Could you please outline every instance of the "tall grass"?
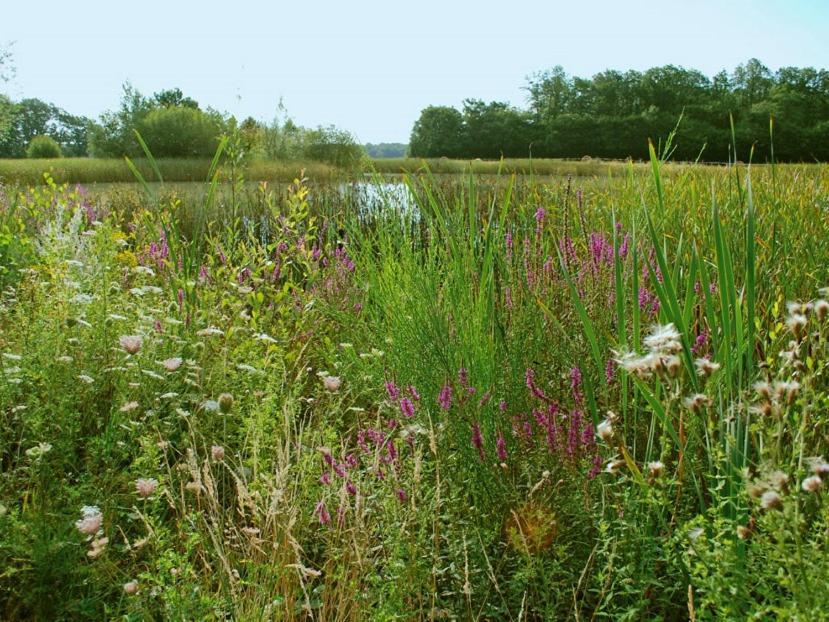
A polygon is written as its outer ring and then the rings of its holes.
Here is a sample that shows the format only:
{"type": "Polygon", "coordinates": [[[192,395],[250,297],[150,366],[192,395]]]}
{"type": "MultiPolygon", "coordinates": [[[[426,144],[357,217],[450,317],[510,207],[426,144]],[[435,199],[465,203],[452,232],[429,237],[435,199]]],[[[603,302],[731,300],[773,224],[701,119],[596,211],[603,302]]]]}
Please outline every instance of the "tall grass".
{"type": "MultiPolygon", "coordinates": [[[[5,619],[481,619],[742,619],[747,616],[819,619],[827,603],[817,586],[829,576],[824,535],[829,511],[821,492],[826,474],[825,404],[829,304],[814,297],[829,280],[826,237],[829,170],[821,166],[676,166],[652,150],[648,165],[593,163],[601,171],[571,178],[516,174],[447,176],[414,169],[396,187],[297,179],[289,185],[242,183],[257,178],[249,167],[224,184],[205,171],[201,191],[175,185],[161,161],[146,189],[100,188],[86,193],[54,182],[4,194],[0,209],[0,328],[3,479],[0,483],[0,610],[5,619]],[[101,513],[100,531],[82,533],[81,507],[95,505],[101,513]]],[[[146,182],[153,166],[135,164],[146,182]]]]}

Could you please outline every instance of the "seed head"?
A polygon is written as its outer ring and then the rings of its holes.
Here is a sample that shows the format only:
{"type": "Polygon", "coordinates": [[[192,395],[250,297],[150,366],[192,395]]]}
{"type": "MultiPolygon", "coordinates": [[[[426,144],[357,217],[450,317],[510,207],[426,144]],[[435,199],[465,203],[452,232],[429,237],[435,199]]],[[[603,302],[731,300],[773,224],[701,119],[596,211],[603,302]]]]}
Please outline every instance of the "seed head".
{"type": "Polygon", "coordinates": [[[822,481],[820,477],[816,475],[808,477],[803,480],[801,486],[804,491],[810,493],[817,492],[822,486],[822,481]]]}
{"type": "Polygon", "coordinates": [[[603,441],[608,442],[612,439],[614,431],[610,419],[605,419],[598,425],[596,430],[598,435],[603,441]]]}
{"type": "Polygon", "coordinates": [[[75,523],[76,527],[81,534],[88,535],[95,535],[101,528],[103,520],[103,516],[99,508],[95,506],[84,506],[81,511],[83,517],[75,523]]]}
{"type": "Polygon", "coordinates": [[[139,586],[138,582],[135,580],[131,580],[123,585],[123,591],[128,595],[134,595],[138,592],[139,586]]]}
{"type": "Polygon", "coordinates": [[[780,496],[775,490],[766,490],[760,498],[760,507],[765,510],[778,509],[782,508],[782,501],[780,496]]]}
{"type": "Polygon", "coordinates": [[[223,460],[225,456],[225,450],[223,446],[217,445],[213,445],[211,448],[211,456],[214,461],[219,462],[223,460]]]}
{"type": "Polygon", "coordinates": [[[651,477],[656,478],[660,477],[664,473],[665,465],[660,461],[654,461],[647,464],[648,471],[651,477]]]}
{"type": "Polygon", "coordinates": [[[232,408],[234,403],[234,399],[231,393],[222,393],[218,398],[218,403],[220,412],[226,414],[230,412],[232,408]]]}

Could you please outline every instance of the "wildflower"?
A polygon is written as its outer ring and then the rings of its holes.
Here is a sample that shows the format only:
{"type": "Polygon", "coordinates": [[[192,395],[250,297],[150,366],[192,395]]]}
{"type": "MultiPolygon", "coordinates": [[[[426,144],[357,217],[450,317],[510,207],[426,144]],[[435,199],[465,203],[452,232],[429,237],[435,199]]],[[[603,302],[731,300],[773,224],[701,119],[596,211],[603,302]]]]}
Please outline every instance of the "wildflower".
{"type": "Polygon", "coordinates": [[[776,491],[768,490],[762,494],[760,498],[760,507],[765,510],[776,509],[780,509],[782,506],[782,501],[780,495],[776,491]]]}
{"type": "Polygon", "coordinates": [[[346,482],[346,487],[345,485],[346,490],[349,494],[353,496],[357,494],[357,489],[355,484],[349,480],[349,481],[346,482]]]}
{"type": "Polygon", "coordinates": [[[651,376],[653,372],[658,371],[662,365],[661,357],[659,354],[649,353],[641,356],[633,352],[625,352],[613,351],[615,356],[614,360],[618,366],[627,372],[643,379],[651,376]]]}
{"type": "Polygon", "coordinates": [[[775,383],[774,388],[775,394],[778,399],[785,397],[788,403],[792,403],[794,400],[800,388],[800,384],[795,381],[781,381],[775,383]]]}
{"type": "Polygon", "coordinates": [[[166,371],[170,372],[174,372],[182,365],[183,361],[180,357],[173,357],[162,361],[162,365],[166,371]]]}
{"type": "Polygon", "coordinates": [[[695,359],[695,365],[698,375],[705,378],[709,377],[720,368],[720,364],[712,361],[706,357],[695,359]]]}
{"type": "Polygon", "coordinates": [[[405,490],[401,488],[396,491],[396,495],[400,502],[405,502],[408,500],[408,496],[405,490]]]}
{"type": "Polygon", "coordinates": [[[124,335],[119,338],[120,345],[128,354],[133,355],[138,353],[142,346],[142,337],[138,335],[124,335]]]}
{"type": "Polygon", "coordinates": [[[409,385],[408,390],[413,400],[418,401],[420,401],[421,397],[417,390],[413,385],[409,385]]]}
{"type": "Polygon", "coordinates": [[[200,337],[220,335],[224,335],[224,333],[221,329],[211,326],[204,329],[199,330],[196,334],[200,337]]]}
{"type": "Polygon", "coordinates": [[[483,447],[483,440],[481,432],[479,423],[475,422],[472,427],[472,434],[470,440],[473,446],[477,451],[481,460],[485,460],[485,453],[483,447]]]}
{"type": "Polygon", "coordinates": [[[817,475],[824,475],[829,473],[829,464],[821,457],[814,457],[806,459],[808,462],[813,473],[817,475]]]}
{"type": "Polygon", "coordinates": [[[807,325],[807,319],[805,315],[797,314],[798,313],[788,316],[786,322],[787,328],[794,334],[795,338],[799,340],[803,337],[805,329],[807,325]]]}
{"type": "Polygon", "coordinates": [[[496,438],[496,451],[498,458],[501,462],[505,462],[508,457],[505,440],[503,435],[499,432],[496,438]]]}
{"type": "Polygon", "coordinates": [[[814,304],[814,309],[815,313],[819,320],[824,321],[829,313],[829,301],[822,299],[818,299],[814,304]]]}
{"type": "Polygon", "coordinates": [[[138,591],[139,585],[136,580],[131,580],[123,585],[123,590],[125,594],[130,595],[135,595],[138,591]]]}
{"type": "Polygon", "coordinates": [[[680,370],[682,365],[681,361],[679,357],[675,355],[671,355],[664,359],[663,364],[670,377],[676,377],[680,370]]]}
{"type": "Polygon", "coordinates": [[[325,506],[324,502],[321,499],[315,506],[314,514],[317,515],[318,519],[321,524],[325,525],[329,524],[331,519],[330,515],[325,506]]]}
{"type": "Polygon", "coordinates": [[[80,520],[76,521],[75,525],[79,532],[85,535],[94,535],[100,530],[103,522],[103,516],[100,510],[97,506],[83,506],[81,510],[82,516],[80,520]]]}
{"type": "Polygon", "coordinates": [[[614,458],[608,462],[605,466],[604,471],[613,475],[617,474],[620,469],[625,465],[625,461],[622,459],[614,458]]]}
{"type": "Polygon", "coordinates": [[[79,380],[85,384],[92,384],[94,383],[94,379],[90,376],[86,374],[81,374],[77,376],[79,380]]]}
{"type": "Polygon", "coordinates": [[[784,492],[788,485],[789,481],[789,476],[785,473],[779,470],[773,472],[768,475],[767,479],[773,488],[784,492]]]}
{"type": "Polygon", "coordinates": [[[203,409],[208,412],[214,412],[212,413],[218,412],[220,407],[218,402],[214,400],[206,400],[202,405],[203,409]]]}
{"type": "Polygon", "coordinates": [[[756,393],[761,397],[767,399],[771,399],[772,392],[772,388],[770,384],[766,382],[758,382],[753,385],[753,387],[756,393]]]}
{"type": "Polygon", "coordinates": [[[652,478],[657,478],[661,476],[664,471],[665,465],[660,461],[648,462],[647,466],[649,473],[652,478]]]}
{"type": "Polygon", "coordinates": [[[395,401],[399,398],[400,394],[400,390],[397,386],[394,381],[385,381],[385,387],[390,400],[395,401]]]}
{"type": "Polygon", "coordinates": [[[644,338],[643,342],[646,348],[653,352],[662,352],[664,353],[677,352],[682,349],[680,341],[680,335],[673,324],[670,323],[666,325],[654,325],[651,329],[650,334],[644,338]]]}
{"type": "Polygon", "coordinates": [[[52,445],[44,442],[40,442],[35,446],[27,450],[26,451],[26,455],[34,460],[41,457],[52,449],[52,445]]]}
{"type": "Polygon", "coordinates": [[[220,412],[226,414],[230,412],[232,408],[234,403],[234,399],[231,393],[222,393],[218,398],[218,404],[220,412]]]}
{"type": "Polygon", "coordinates": [[[452,398],[452,389],[449,384],[445,384],[442,388],[438,397],[438,402],[442,409],[447,411],[451,408],[452,398]]]}
{"type": "Polygon", "coordinates": [[[223,446],[219,445],[212,445],[211,450],[211,456],[214,461],[219,462],[223,460],[225,456],[225,450],[223,446]]]}
{"type": "Polygon", "coordinates": [[[90,549],[87,554],[90,558],[94,559],[101,555],[104,551],[109,541],[109,539],[105,537],[101,538],[97,537],[92,540],[91,544],[90,549]]]}
{"type": "Polygon", "coordinates": [[[705,406],[710,403],[710,399],[706,395],[699,393],[693,395],[688,397],[684,400],[684,404],[686,408],[693,412],[698,412],[705,406]]]}
{"type": "Polygon", "coordinates": [[[736,532],[739,539],[745,540],[749,538],[751,534],[751,530],[749,527],[742,525],[737,525],[736,532]]]}
{"type": "Polygon", "coordinates": [[[414,415],[414,407],[410,399],[404,397],[400,401],[400,408],[403,414],[408,418],[412,418],[414,415]]]}
{"type": "Polygon", "coordinates": [[[612,439],[614,432],[611,420],[609,418],[604,420],[597,426],[596,430],[597,434],[603,441],[608,442],[612,439]]]}
{"type": "Polygon", "coordinates": [[[135,485],[138,496],[144,499],[148,498],[154,494],[158,485],[158,481],[153,478],[140,478],[136,481],[135,485]]]}
{"type": "Polygon", "coordinates": [[[341,378],[337,376],[325,376],[323,379],[323,384],[326,390],[330,392],[336,392],[340,389],[342,382],[341,378]]]}

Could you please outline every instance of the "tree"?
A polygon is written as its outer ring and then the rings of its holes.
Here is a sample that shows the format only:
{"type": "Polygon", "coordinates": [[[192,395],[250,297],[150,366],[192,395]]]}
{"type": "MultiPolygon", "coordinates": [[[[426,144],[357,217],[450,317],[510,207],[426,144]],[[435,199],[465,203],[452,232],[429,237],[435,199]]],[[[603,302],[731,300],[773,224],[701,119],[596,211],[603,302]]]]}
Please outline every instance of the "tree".
{"type": "Polygon", "coordinates": [[[28,145],[26,151],[26,157],[32,159],[60,158],[62,155],[60,145],[50,136],[41,135],[34,137],[28,145]]]}
{"type": "Polygon", "coordinates": [[[463,150],[463,115],[455,108],[444,106],[430,106],[423,110],[419,118],[415,123],[410,138],[410,152],[413,157],[459,157],[463,150]]]}
{"type": "Polygon", "coordinates": [[[87,118],[72,115],[54,105],[35,98],[29,98],[13,104],[7,128],[0,138],[0,157],[25,158],[27,146],[35,136],[43,135],[51,137],[58,143],[64,155],[74,157],[87,155],[87,132],[90,122],[87,118]]]}

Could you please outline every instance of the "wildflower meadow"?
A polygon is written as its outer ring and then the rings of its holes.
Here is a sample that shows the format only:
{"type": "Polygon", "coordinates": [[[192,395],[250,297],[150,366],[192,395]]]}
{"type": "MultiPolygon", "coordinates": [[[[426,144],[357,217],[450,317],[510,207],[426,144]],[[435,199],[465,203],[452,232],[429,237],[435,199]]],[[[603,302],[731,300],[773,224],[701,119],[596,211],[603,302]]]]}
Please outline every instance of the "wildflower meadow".
{"type": "Polygon", "coordinates": [[[422,169],[394,179],[341,183],[299,174],[291,184],[246,183],[243,167],[218,157],[198,192],[139,180],[130,191],[103,191],[54,182],[0,188],[0,619],[12,620],[826,620],[829,443],[829,169],[825,165],[669,164],[652,145],[650,165],[612,165],[578,178],[504,174],[441,176],[422,169]]]}

